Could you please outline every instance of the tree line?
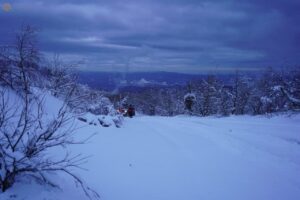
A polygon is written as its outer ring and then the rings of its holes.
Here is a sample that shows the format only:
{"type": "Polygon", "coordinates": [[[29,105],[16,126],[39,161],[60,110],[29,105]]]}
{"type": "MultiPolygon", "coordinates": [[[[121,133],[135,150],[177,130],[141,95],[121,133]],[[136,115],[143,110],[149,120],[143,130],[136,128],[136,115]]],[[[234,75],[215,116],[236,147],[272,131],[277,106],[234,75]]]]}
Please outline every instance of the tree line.
{"type": "Polygon", "coordinates": [[[116,106],[121,106],[118,104],[133,104],[138,112],[148,115],[154,115],[171,116],[183,114],[202,116],[219,115],[217,116],[240,115],[246,114],[253,115],[258,115],[278,112],[295,111],[299,111],[300,107],[300,70],[296,68],[294,69],[276,70],[268,67],[265,71],[250,76],[237,71],[228,78],[224,80],[223,76],[209,75],[202,79],[190,82],[183,86],[155,87],[146,88],[142,91],[136,92],[124,92],[120,94],[121,98],[115,101],[116,106]]]}

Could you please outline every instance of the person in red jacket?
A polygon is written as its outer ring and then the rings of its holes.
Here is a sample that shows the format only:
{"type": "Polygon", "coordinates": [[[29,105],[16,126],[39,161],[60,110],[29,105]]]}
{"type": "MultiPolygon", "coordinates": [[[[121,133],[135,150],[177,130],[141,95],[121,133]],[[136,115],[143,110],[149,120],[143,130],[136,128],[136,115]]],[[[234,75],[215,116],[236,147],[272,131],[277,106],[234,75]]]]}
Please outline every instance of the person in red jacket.
{"type": "Polygon", "coordinates": [[[135,107],[134,109],[133,105],[129,105],[128,109],[127,110],[127,114],[126,112],[127,116],[129,116],[131,119],[134,115],[135,117],[135,107]]]}

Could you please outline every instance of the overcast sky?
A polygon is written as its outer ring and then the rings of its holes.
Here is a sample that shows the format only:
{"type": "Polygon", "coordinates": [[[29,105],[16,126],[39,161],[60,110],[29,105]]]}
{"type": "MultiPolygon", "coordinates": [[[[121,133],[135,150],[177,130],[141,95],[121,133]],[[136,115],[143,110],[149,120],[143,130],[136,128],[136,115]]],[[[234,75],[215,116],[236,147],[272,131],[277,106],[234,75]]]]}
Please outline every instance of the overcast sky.
{"type": "Polygon", "coordinates": [[[195,73],[210,70],[224,71],[233,69],[254,70],[269,66],[277,67],[294,66],[300,63],[300,0],[169,0],[17,0],[0,0],[1,5],[7,2],[11,4],[12,9],[8,12],[1,8],[0,17],[0,43],[4,44],[10,42],[16,29],[23,23],[34,25],[40,29],[39,37],[40,49],[48,56],[58,52],[66,60],[82,61],[81,69],[86,70],[113,71],[171,71],[195,73]]]}

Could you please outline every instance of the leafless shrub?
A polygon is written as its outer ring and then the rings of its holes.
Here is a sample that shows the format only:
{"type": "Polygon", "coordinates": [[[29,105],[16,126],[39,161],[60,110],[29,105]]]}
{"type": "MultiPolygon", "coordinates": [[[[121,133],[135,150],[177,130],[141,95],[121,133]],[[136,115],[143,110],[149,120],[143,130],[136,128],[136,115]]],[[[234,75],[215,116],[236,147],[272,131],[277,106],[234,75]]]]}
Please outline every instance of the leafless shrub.
{"type": "Polygon", "coordinates": [[[41,182],[54,186],[58,185],[50,180],[51,172],[62,172],[70,176],[80,185],[84,192],[90,199],[95,198],[100,198],[98,194],[87,186],[82,179],[72,172],[72,168],[79,168],[86,158],[80,155],[72,155],[66,151],[64,157],[56,160],[50,153],[50,150],[64,148],[69,145],[76,144],[81,144],[86,141],[75,141],[73,138],[76,128],[74,124],[75,118],[69,105],[75,89],[70,86],[64,97],[64,101],[60,108],[54,113],[55,117],[49,119],[45,112],[45,94],[41,94],[32,87],[36,76],[39,75],[39,64],[40,56],[35,41],[35,29],[29,26],[25,26],[16,38],[16,45],[4,48],[0,53],[0,58],[2,66],[0,73],[1,79],[0,98],[0,188],[2,192],[13,186],[17,177],[26,176],[30,176],[41,182]]]}

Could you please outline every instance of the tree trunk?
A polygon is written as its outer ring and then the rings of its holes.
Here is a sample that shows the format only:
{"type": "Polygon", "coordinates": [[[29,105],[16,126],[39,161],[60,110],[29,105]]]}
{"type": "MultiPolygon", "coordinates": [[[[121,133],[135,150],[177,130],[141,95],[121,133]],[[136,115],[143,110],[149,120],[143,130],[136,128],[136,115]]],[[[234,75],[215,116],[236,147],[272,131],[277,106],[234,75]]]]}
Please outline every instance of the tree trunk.
{"type": "Polygon", "coordinates": [[[15,173],[7,172],[6,176],[3,181],[2,180],[0,184],[2,192],[4,192],[12,186],[15,182],[15,173]]]}

